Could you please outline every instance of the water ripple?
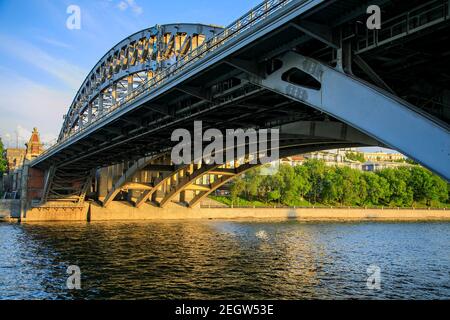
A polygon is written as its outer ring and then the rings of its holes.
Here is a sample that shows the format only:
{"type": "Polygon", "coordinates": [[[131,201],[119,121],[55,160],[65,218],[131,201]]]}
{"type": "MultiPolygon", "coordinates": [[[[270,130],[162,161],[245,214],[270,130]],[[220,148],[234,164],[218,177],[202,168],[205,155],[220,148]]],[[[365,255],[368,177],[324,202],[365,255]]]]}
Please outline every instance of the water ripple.
{"type": "Polygon", "coordinates": [[[0,223],[0,299],[174,299],[178,298],[199,299],[293,299],[450,299],[450,223],[304,223],[293,221],[274,222],[214,221],[69,223],[16,225],[0,223]],[[82,273],[82,290],[66,290],[66,268],[70,265],[79,265],[82,273]],[[381,270],[381,290],[369,290],[366,285],[368,265],[378,265],[381,270]]]}

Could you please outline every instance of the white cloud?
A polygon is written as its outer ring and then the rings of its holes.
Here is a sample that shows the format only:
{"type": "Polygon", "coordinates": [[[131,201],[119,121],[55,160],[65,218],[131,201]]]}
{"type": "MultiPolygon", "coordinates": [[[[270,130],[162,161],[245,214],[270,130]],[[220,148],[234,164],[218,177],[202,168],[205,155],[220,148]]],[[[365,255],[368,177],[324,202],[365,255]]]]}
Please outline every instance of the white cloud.
{"type": "Polygon", "coordinates": [[[121,0],[117,6],[121,11],[124,11],[128,9],[129,7],[135,14],[139,15],[143,13],[143,8],[137,4],[135,0],[123,0],[122,2],[121,0]]]}
{"type": "Polygon", "coordinates": [[[122,1],[116,6],[122,11],[123,11],[127,9],[128,8],[128,4],[124,1],[122,1]]]}
{"type": "Polygon", "coordinates": [[[19,59],[20,59],[37,68],[40,69],[61,81],[70,88],[76,90],[81,84],[87,73],[86,71],[62,59],[56,58],[39,48],[29,43],[0,34],[0,49],[19,59]]]}
{"type": "Polygon", "coordinates": [[[18,126],[17,124],[16,130],[15,130],[18,136],[21,141],[27,141],[31,135],[32,131],[27,129],[23,127],[19,124],[18,126]]]}
{"type": "Polygon", "coordinates": [[[38,36],[37,39],[47,44],[49,44],[53,46],[62,48],[69,49],[71,48],[71,45],[68,44],[57,40],[40,36],[38,36]]]}
{"type": "Polygon", "coordinates": [[[137,14],[142,14],[143,12],[143,8],[136,3],[135,0],[126,0],[131,8],[132,8],[133,12],[135,12],[137,14]]]}
{"type": "Polygon", "coordinates": [[[59,133],[63,121],[62,117],[67,111],[74,94],[71,90],[55,90],[18,75],[7,69],[0,68],[0,102],[0,134],[7,145],[16,146],[16,135],[18,134],[20,148],[29,139],[33,127],[37,127],[40,133],[42,142],[47,143],[56,138],[59,133]]]}

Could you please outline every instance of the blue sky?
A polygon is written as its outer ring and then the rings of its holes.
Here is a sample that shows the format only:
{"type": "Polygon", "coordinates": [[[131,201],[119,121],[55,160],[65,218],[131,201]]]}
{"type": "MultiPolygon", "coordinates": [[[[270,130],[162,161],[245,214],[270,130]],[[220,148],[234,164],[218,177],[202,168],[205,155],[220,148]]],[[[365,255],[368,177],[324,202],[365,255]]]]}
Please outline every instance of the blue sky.
{"type": "Polygon", "coordinates": [[[58,135],[62,122],[62,117],[66,112],[76,92],[87,74],[99,59],[112,47],[122,39],[133,33],[156,24],[183,22],[196,22],[220,25],[227,25],[260,2],[260,0],[229,0],[225,1],[185,0],[158,1],[154,0],[25,0],[0,0],[0,136],[6,145],[16,145],[16,133],[18,133],[20,145],[28,138],[33,127],[39,127],[43,140],[50,141],[58,135]],[[69,5],[78,5],[81,10],[81,30],[70,30],[65,26],[69,15],[66,11],[69,5]]]}

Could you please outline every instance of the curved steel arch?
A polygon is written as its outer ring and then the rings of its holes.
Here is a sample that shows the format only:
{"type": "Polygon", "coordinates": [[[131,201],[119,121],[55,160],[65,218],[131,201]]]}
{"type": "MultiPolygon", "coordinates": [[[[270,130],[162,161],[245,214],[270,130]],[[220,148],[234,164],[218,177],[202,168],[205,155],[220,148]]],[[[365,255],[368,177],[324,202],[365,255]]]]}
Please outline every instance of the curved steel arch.
{"type": "MultiPolygon", "coordinates": [[[[165,153],[153,156],[142,158],[137,161],[127,169],[119,179],[119,180],[114,183],[111,190],[107,194],[104,199],[100,199],[103,206],[107,206],[123,188],[127,187],[127,184],[131,183],[137,172],[152,164],[164,163],[167,157],[168,159],[171,154],[165,153]]],[[[139,187],[143,190],[149,190],[153,189],[153,185],[149,184],[145,184],[141,183],[139,187]]]]}
{"type": "MultiPolygon", "coordinates": [[[[216,164],[191,164],[179,166],[178,167],[170,165],[170,159],[167,157],[164,158],[169,161],[165,165],[153,165],[155,158],[141,161],[130,167],[127,171],[114,185],[102,202],[103,206],[106,207],[112,202],[117,194],[123,189],[141,191],[140,195],[133,201],[135,206],[139,207],[149,199],[158,206],[163,207],[177,197],[184,199],[183,193],[189,190],[194,192],[192,199],[186,202],[189,207],[195,206],[204,198],[227,182],[253,168],[260,166],[261,163],[252,164],[246,161],[241,161],[235,162],[231,167],[229,163],[224,165],[216,164]],[[131,182],[139,171],[139,168],[157,173],[156,178],[147,183],[131,182]],[[172,168],[164,170],[162,174],[162,167],[172,168]],[[162,198],[157,201],[157,197],[162,198]]],[[[304,140],[293,141],[291,144],[280,147],[280,156],[284,157],[302,153],[332,148],[351,147],[365,145],[360,143],[347,141],[336,141],[324,139],[323,140],[312,142],[308,142],[304,140]]]]}
{"type": "Polygon", "coordinates": [[[73,131],[77,130],[88,124],[106,112],[113,109],[117,103],[130,98],[133,90],[153,78],[156,72],[169,67],[178,60],[224,29],[217,26],[185,23],[187,24],[174,24],[158,25],[145,29],[127,37],[112,48],[100,59],[87,76],[77,93],[65,117],[58,141],[62,140],[73,131]]]}
{"type": "MultiPolygon", "coordinates": [[[[240,163],[234,168],[228,171],[224,170],[212,170],[207,174],[215,176],[213,179],[208,179],[213,182],[209,184],[206,189],[202,190],[200,189],[195,195],[187,204],[190,208],[194,207],[209,195],[228,182],[245,173],[252,169],[262,166],[262,164],[258,164],[240,163]]],[[[339,142],[337,145],[336,142],[326,142],[316,145],[295,145],[288,147],[281,151],[282,157],[287,157],[303,153],[311,152],[331,148],[352,147],[357,145],[354,143],[345,143],[339,142]]]]}
{"type": "MultiPolygon", "coordinates": [[[[158,204],[160,207],[164,207],[176,197],[186,190],[191,190],[195,193],[191,200],[186,202],[188,207],[193,207],[210,194],[229,181],[243,174],[249,170],[259,167],[264,164],[258,163],[253,164],[247,161],[239,161],[234,163],[234,167],[229,167],[229,164],[223,165],[203,165],[196,168],[188,175],[176,179],[172,188],[166,192],[158,204]],[[205,184],[201,182],[205,180],[209,181],[205,184]]],[[[306,142],[303,140],[297,140],[288,145],[280,146],[279,152],[281,157],[285,157],[308,152],[320,150],[347,147],[362,146],[353,142],[348,142],[325,140],[312,142],[306,142]]]]}

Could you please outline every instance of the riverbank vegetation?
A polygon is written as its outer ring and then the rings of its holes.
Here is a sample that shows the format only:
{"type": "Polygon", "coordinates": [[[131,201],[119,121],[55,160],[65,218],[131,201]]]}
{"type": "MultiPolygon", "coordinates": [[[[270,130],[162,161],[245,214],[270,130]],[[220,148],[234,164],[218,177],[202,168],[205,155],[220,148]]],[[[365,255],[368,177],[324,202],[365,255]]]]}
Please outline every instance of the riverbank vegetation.
{"type": "Polygon", "coordinates": [[[362,163],[366,161],[365,160],[363,153],[357,152],[347,152],[345,157],[349,160],[357,161],[362,163]]]}
{"type": "MultiPolygon", "coordinates": [[[[7,161],[5,157],[5,152],[1,138],[0,139],[0,183],[2,183],[3,174],[6,172],[7,168],[7,161]]],[[[0,188],[0,198],[4,197],[3,196],[3,192],[1,189],[1,185],[0,188]]]]}
{"type": "Polygon", "coordinates": [[[249,171],[244,175],[235,179],[230,186],[230,197],[211,197],[227,205],[252,206],[259,207],[271,205],[300,206],[323,206],[400,207],[450,207],[449,198],[449,185],[442,179],[421,166],[414,166],[386,169],[376,172],[364,172],[346,167],[329,167],[321,160],[309,160],[300,166],[280,165],[277,174],[262,176],[258,168],[249,171]]]}
{"type": "Polygon", "coordinates": [[[5,152],[1,138],[0,139],[0,175],[4,175],[2,174],[5,173],[7,168],[7,161],[5,157],[5,152]]]}

